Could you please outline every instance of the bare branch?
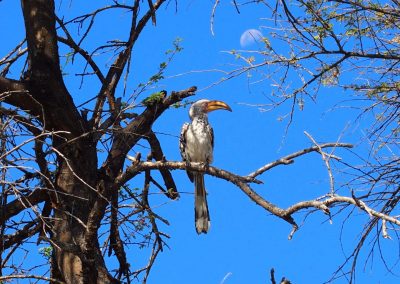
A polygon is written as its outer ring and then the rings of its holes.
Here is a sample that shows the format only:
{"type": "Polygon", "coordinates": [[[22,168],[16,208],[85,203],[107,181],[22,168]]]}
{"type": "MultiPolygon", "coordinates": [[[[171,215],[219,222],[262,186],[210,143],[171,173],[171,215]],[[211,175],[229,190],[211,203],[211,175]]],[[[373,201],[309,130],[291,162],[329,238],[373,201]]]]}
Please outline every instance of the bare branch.
{"type": "MultiPolygon", "coordinates": [[[[165,184],[166,190],[164,190],[164,191],[168,197],[172,199],[176,199],[179,198],[179,194],[176,187],[175,183],[171,174],[168,170],[164,169],[161,169],[160,172],[163,178],[165,184]]],[[[149,143],[152,151],[152,156],[156,161],[160,161],[165,160],[165,157],[162,150],[161,145],[153,131],[151,131],[145,135],[146,141],[147,139],[149,143]]]]}
{"type": "Polygon", "coordinates": [[[353,146],[352,144],[344,143],[326,143],[322,144],[318,145],[320,146],[315,146],[301,150],[297,152],[290,154],[271,163],[267,164],[256,171],[249,174],[248,177],[253,178],[254,178],[268,170],[269,170],[279,165],[287,165],[293,163],[293,159],[311,152],[319,152],[320,149],[326,148],[339,147],[348,148],[352,148],[353,146]]]}
{"type": "Polygon", "coordinates": [[[47,281],[53,283],[65,284],[65,282],[61,281],[58,280],[53,278],[35,275],[31,275],[23,274],[18,275],[12,274],[14,275],[0,276],[0,281],[7,281],[15,279],[31,279],[42,280],[47,281]]]}
{"type": "Polygon", "coordinates": [[[326,166],[328,173],[330,181],[330,190],[331,194],[334,194],[335,191],[334,186],[334,179],[331,168],[330,163],[330,159],[332,156],[323,152],[321,147],[320,146],[310,134],[305,131],[304,132],[305,134],[314,144],[316,146],[320,149],[318,151],[321,155],[322,159],[324,162],[326,166]]]}

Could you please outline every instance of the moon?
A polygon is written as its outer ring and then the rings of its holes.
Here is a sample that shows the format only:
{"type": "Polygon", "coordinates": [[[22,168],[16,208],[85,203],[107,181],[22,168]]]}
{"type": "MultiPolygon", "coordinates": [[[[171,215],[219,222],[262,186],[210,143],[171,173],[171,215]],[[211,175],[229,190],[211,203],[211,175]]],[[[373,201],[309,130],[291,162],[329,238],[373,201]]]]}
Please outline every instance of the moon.
{"type": "Polygon", "coordinates": [[[249,29],[245,31],[244,31],[241,36],[240,39],[240,43],[241,47],[246,47],[254,44],[261,41],[263,37],[262,33],[259,30],[255,29],[249,29]]]}

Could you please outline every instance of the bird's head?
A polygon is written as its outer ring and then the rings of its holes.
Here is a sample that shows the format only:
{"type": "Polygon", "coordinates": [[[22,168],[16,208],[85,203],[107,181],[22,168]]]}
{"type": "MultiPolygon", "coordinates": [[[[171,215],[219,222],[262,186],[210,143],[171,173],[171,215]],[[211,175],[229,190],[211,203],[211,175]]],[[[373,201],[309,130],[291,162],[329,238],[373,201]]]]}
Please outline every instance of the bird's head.
{"type": "Polygon", "coordinates": [[[216,100],[212,100],[202,99],[203,100],[199,100],[192,104],[189,111],[189,115],[191,119],[192,119],[197,116],[206,114],[212,111],[221,109],[231,111],[233,110],[224,102],[216,100]]]}

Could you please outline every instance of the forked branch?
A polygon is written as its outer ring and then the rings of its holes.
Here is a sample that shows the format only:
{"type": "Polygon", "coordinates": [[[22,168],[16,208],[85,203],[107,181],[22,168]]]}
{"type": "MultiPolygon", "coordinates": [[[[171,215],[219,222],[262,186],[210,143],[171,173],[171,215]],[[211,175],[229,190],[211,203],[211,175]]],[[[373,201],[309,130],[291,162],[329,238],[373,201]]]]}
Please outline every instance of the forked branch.
{"type": "Polygon", "coordinates": [[[273,162],[265,165],[247,176],[243,176],[221,169],[211,166],[205,166],[200,163],[192,163],[168,161],[159,160],[154,162],[150,161],[140,161],[140,158],[127,157],[134,162],[121,174],[116,179],[117,186],[121,186],[141,172],[146,172],[150,170],[157,170],[161,171],[166,169],[173,170],[187,170],[201,172],[223,179],[237,186],[254,202],[272,214],[282,219],[291,224],[293,228],[289,236],[289,240],[298,228],[297,224],[293,218],[293,215],[305,209],[313,208],[321,210],[326,214],[330,214],[329,208],[338,203],[346,203],[356,206],[370,215],[392,223],[400,225],[400,221],[395,218],[376,211],[370,208],[363,202],[353,197],[336,196],[330,195],[324,200],[318,199],[299,202],[285,209],[278,206],[272,203],[256,192],[251,186],[252,183],[261,184],[262,182],[255,178],[278,165],[285,165],[293,163],[295,158],[299,157],[308,153],[317,152],[324,156],[328,155],[321,150],[324,148],[351,148],[352,144],[342,143],[326,143],[321,144],[295,152],[273,162]]]}

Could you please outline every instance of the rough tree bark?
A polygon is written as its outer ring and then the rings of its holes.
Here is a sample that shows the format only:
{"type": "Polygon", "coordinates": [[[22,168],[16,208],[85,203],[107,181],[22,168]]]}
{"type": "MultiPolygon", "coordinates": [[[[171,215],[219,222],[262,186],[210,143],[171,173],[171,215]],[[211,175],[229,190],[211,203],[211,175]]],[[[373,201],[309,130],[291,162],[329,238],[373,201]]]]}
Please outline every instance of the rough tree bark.
{"type": "Polygon", "coordinates": [[[18,100],[16,105],[28,95],[35,101],[34,107],[28,109],[32,114],[38,117],[48,131],[62,131],[66,133],[54,138],[54,147],[58,154],[58,168],[55,184],[55,193],[50,194],[48,203],[54,211],[54,222],[50,231],[54,251],[52,272],[54,278],[70,283],[89,283],[112,282],[100,253],[98,242],[93,242],[88,246],[85,240],[86,230],[85,225],[88,219],[89,209],[98,195],[95,191],[97,176],[97,159],[96,146],[91,135],[83,135],[89,132],[87,122],[80,116],[74,103],[64,84],[60,68],[57,40],[56,26],[56,20],[53,1],[36,0],[38,1],[22,1],[22,7],[25,23],[28,52],[28,68],[23,79],[25,95],[18,100]]]}

